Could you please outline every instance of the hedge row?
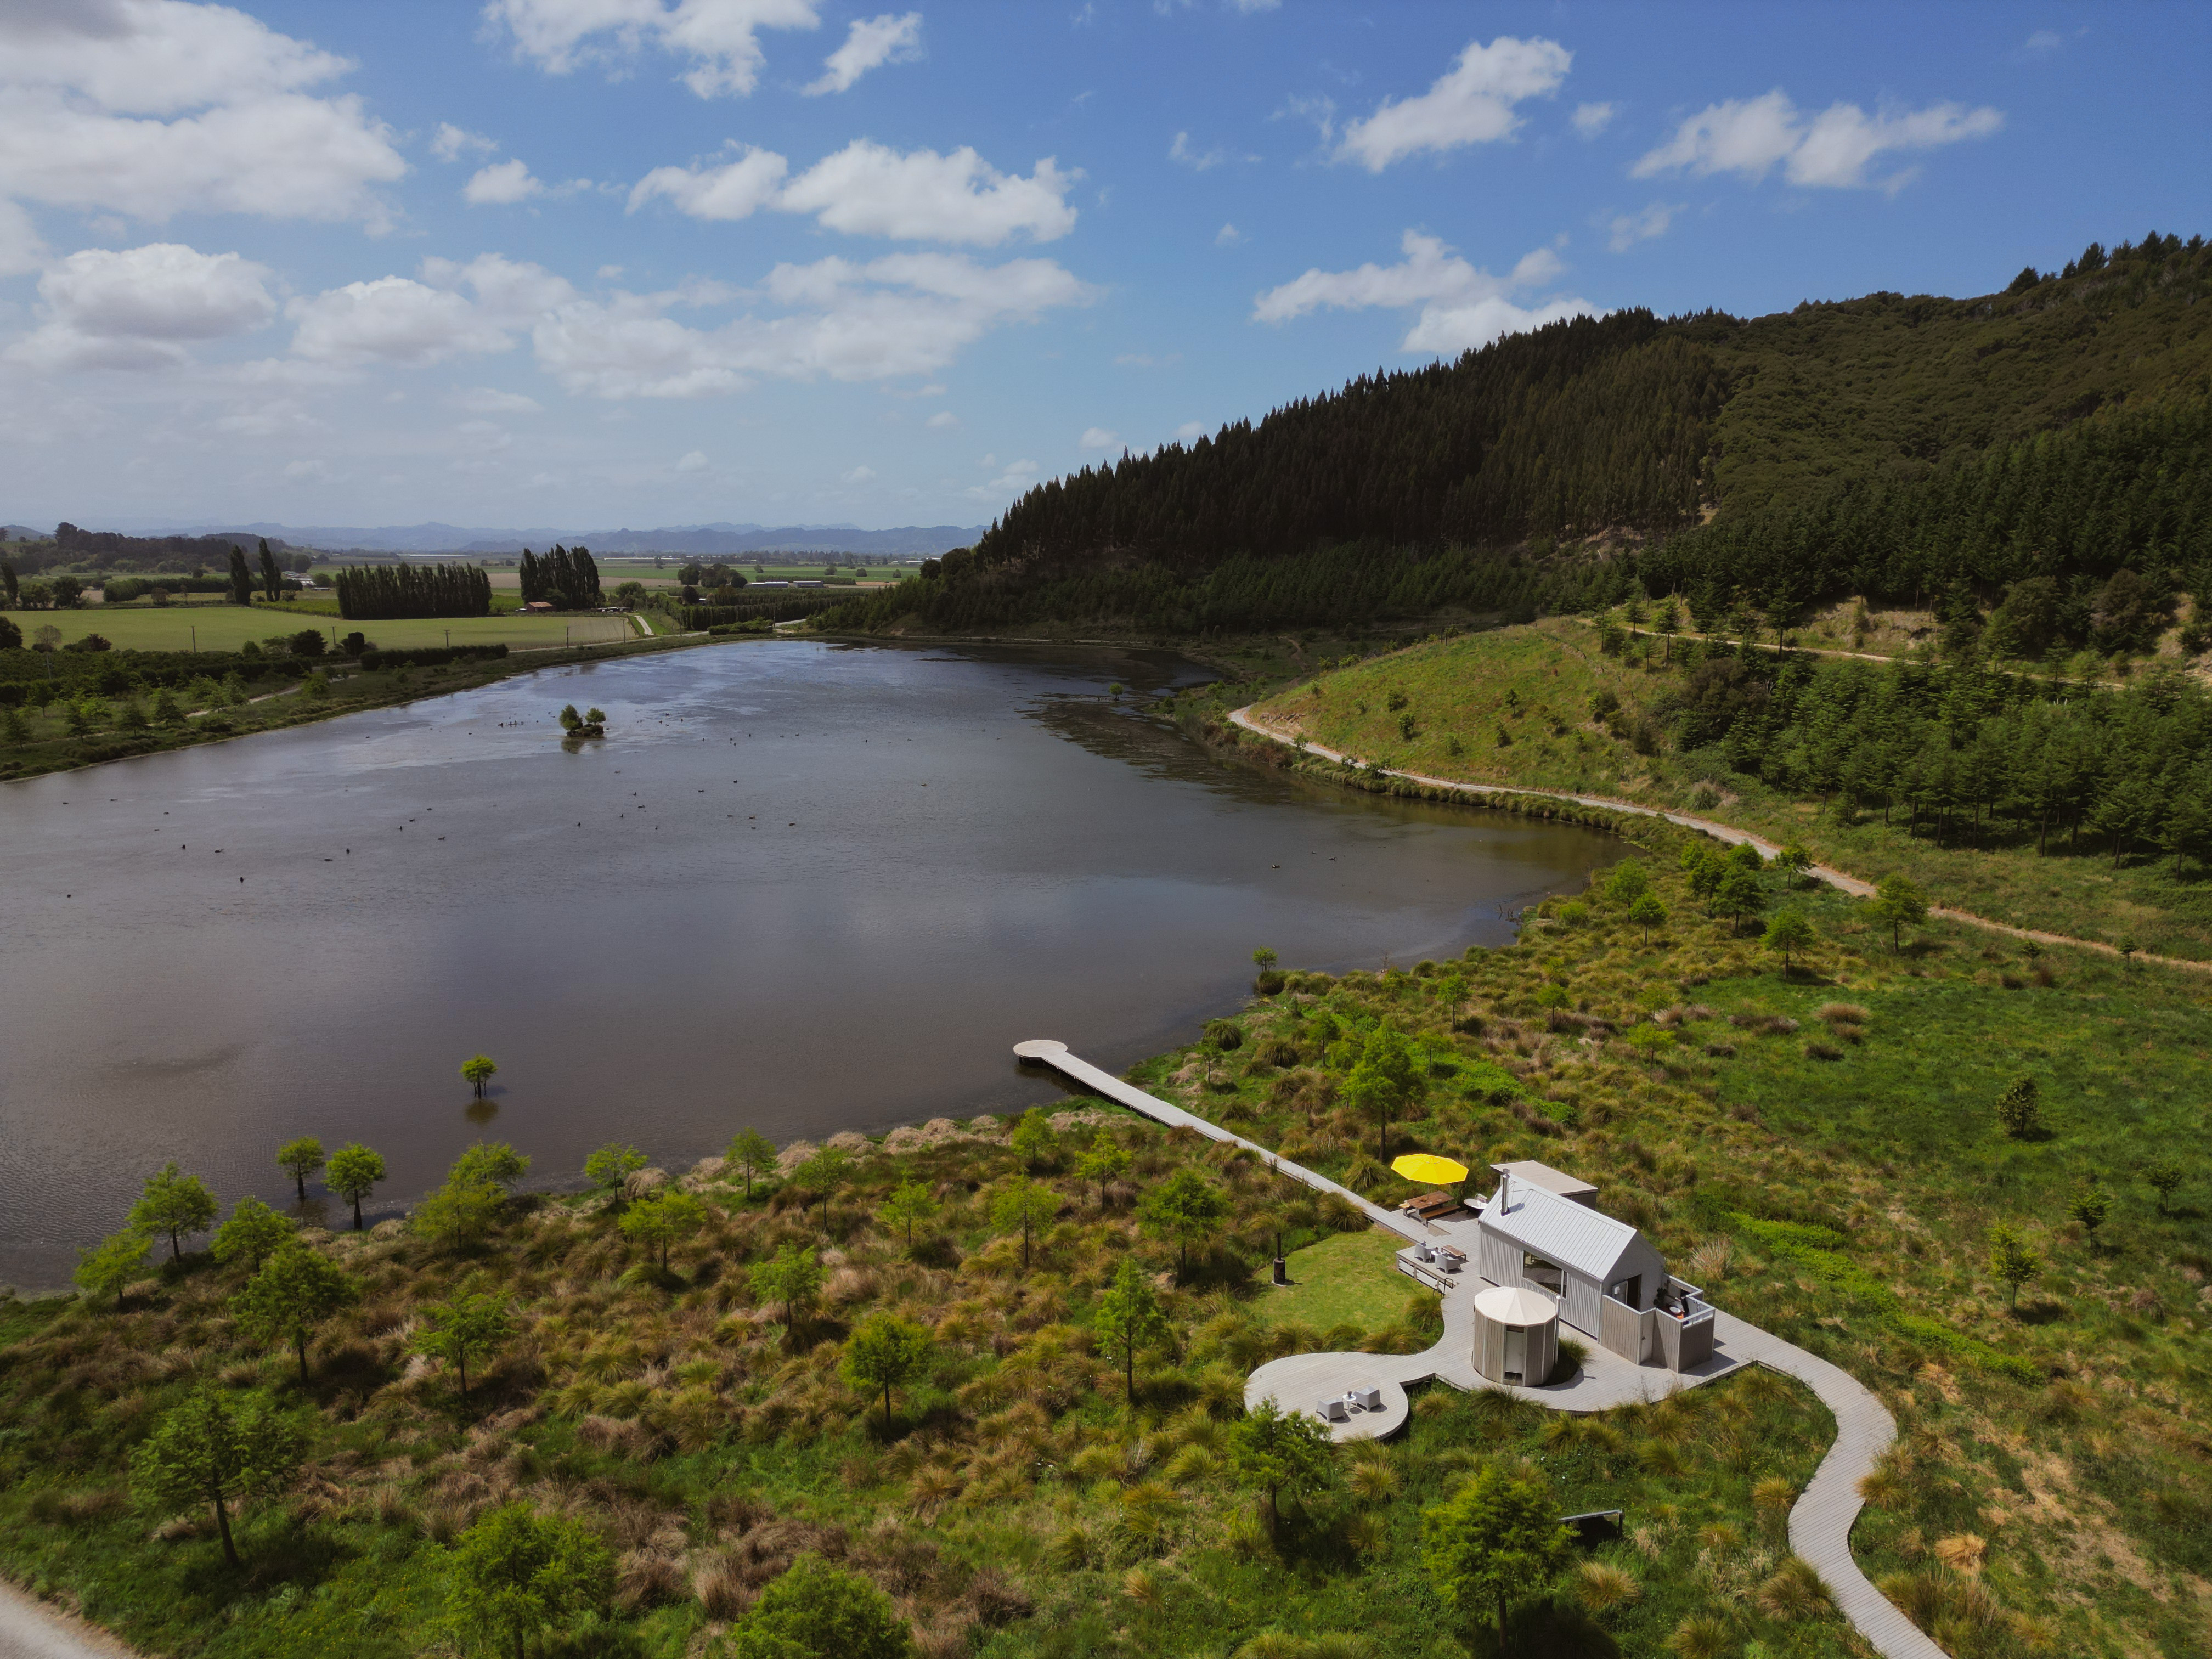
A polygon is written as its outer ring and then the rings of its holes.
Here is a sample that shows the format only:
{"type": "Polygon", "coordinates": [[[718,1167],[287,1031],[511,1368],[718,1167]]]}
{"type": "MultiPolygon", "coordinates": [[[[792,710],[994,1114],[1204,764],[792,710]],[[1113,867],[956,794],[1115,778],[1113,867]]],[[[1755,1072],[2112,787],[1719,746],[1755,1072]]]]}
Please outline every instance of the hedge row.
{"type": "Polygon", "coordinates": [[[387,668],[433,666],[468,660],[503,659],[508,655],[508,647],[503,643],[496,644],[395,649],[369,649],[363,652],[359,659],[362,671],[371,672],[387,668]]]}

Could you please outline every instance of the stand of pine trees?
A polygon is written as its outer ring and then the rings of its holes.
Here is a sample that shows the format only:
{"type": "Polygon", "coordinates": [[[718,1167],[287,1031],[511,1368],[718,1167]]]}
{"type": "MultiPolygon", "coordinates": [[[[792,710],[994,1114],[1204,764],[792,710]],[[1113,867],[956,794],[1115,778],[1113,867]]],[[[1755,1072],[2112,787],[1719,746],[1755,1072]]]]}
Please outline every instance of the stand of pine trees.
{"type": "Polygon", "coordinates": [[[349,568],[336,573],[335,585],[342,617],[352,621],[489,616],[492,598],[488,577],[481,568],[471,565],[441,563],[349,568]]]}
{"type": "Polygon", "coordinates": [[[542,559],[526,549],[520,562],[520,587],[523,604],[546,602],[558,609],[580,610],[597,608],[602,602],[600,580],[597,567],[586,547],[568,549],[556,544],[542,559]]]}

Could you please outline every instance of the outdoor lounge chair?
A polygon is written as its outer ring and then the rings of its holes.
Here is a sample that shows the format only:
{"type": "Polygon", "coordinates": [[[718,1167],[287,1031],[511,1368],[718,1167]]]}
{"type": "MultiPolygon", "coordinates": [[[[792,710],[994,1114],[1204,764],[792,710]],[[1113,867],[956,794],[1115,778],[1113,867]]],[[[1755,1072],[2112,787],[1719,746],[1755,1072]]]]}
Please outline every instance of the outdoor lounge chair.
{"type": "Polygon", "coordinates": [[[1383,1408],[1380,1388],[1368,1387],[1353,1390],[1354,1402],[1363,1411],[1377,1412],[1383,1408]]]}
{"type": "Polygon", "coordinates": [[[1344,1399],[1340,1396],[1329,1396],[1319,1401],[1316,1407],[1318,1414],[1326,1421],[1332,1423],[1348,1421],[1349,1413],[1344,1399]]]}

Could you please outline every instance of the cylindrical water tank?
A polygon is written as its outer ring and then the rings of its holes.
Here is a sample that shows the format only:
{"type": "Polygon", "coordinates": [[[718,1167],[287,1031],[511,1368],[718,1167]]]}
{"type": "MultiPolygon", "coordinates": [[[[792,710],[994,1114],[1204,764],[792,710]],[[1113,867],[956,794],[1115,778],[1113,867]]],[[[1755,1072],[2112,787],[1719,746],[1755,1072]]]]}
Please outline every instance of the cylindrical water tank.
{"type": "Polygon", "coordinates": [[[1557,1363],[1559,1306],[1555,1299],[1542,1291],[1527,1287],[1495,1286],[1480,1292],[1474,1300],[1473,1364],[1477,1372],[1490,1381],[1519,1386],[1539,1386],[1547,1382],[1557,1363]]]}

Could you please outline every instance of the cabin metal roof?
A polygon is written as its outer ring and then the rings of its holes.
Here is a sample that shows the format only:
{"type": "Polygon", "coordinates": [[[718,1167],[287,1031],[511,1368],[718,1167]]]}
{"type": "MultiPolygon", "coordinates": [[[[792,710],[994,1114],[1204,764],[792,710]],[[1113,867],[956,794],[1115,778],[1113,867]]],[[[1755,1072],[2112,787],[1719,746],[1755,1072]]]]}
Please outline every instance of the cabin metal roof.
{"type": "Polygon", "coordinates": [[[1503,1206],[1494,1200],[1482,1213],[1484,1228],[1562,1267],[1573,1268],[1603,1285],[1616,1276],[1614,1270],[1642,1237],[1637,1228],[1522,1179],[1507,1182],[1503,1206]]]}
{"type": "Polygon", "coordinates": [[[1567,1197],[1593,1206],[1598,1189],[1595,1185],[1535,1160],[1517,1160],[1491,1164],[1491,1169],[1510,1178],[1512,1182],[1526,1182],[1559,1195],[1567,1197]]]}

